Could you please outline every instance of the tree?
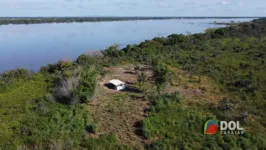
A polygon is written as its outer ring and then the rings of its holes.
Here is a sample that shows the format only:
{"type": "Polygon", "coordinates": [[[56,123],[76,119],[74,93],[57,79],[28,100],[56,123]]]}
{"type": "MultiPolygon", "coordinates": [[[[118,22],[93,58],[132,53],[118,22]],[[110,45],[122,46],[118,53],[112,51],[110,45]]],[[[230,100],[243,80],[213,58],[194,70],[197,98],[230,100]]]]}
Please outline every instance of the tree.
{"type": "Polygon", "coordinates": [[[168,76],[169,70],[166,64],[159,64],[154,68],[154,72],[153,77],[155,81],[156,86],[158,94],[160,94],[163,89],[165,88],[166,84],[168,81],[168,76]]]}

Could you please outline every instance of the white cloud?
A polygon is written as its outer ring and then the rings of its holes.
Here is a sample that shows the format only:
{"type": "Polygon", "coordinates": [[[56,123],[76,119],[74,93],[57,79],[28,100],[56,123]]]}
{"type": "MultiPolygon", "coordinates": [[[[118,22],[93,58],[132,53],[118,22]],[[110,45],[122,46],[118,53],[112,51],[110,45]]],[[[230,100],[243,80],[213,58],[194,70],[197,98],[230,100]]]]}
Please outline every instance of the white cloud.
{"type": "Polygon", "coordinates": [[[0,16],[70,16],[139,16],[209,16],[231,16],[229,15],[248,16],[254,15],[261,16],[265,16],[266,0],[255,0],[256,2],[249,0],[0,0],[0,16]],[[70,12],[70,8],[72,11],[70,12]]]}
{"type": "Polygon", "coordinates": [[[224,5],[229,5],[229,2],[227,1],[222,1],[221,4],[224,5]]]}
{"type": "Polygon", "coordinates": [[[239,2],[238,4],[239,6],[243,6],[246,5],[242,2],[239,2]]]}
{"type": "Polygon", "coordinates": [[[164,8],[169,8],[169,5],[164,3],[165,4],[159,4],[159,7],[164,8]]]}

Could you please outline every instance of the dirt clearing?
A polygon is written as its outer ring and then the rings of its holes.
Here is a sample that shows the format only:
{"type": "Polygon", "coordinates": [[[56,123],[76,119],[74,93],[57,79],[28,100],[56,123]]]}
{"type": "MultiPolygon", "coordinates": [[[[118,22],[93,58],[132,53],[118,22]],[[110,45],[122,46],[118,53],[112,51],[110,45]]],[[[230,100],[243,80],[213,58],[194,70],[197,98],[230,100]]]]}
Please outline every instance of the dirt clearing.
{"type": "MultiPolygon", "coordinates": [[[[146,76],[146,81],[144,87],[147,93],[151,91],[156,92],[156,87],[151,78],[153,73],[150,67],[142,65],[143,66],[129,65],[124,65],[122,66],[105,68],[106,74],[98,79],[98,82],[94,97],[88,107],[91,114],[98,127],[98,131],[90,136],[97,137],[102,134],[111,133],[115,134],[119,143],[129,145],[137,149],[143,149],[144,144],[152,142],[142,137],[140,122],[148,116],[148,110],[150,107],[151,103],[143,92],[125,91],[117,91],[113,89],[109,89],[106,85],[110,80],[115,79],[121,80],[130,86],[136,87],[138,90],[138,73],[143,72],[146,76]]],[[[173,75],[172,84],[168,83],[163,92],[166,93],[170,93],[179,92],[184,99],[184,106],[186,107],[193,103],[206,103],[217,104],[225,95],[220,91],[218,86],[208,77],[191,76],[181,69],[171,68],[173,75]]]]}
{"type": "MultiPolygon", "coordinates": [[[[94,136],[109,133],[114,133],[117,138],[119,143],[127,144],[136,148],[139,149],[147,142],[140,134],[141,130],[140,129],[139,123],[147,117],[147,111],[150,106],[150,102],[144,97],[143,93],[123,91],[116,91],[105,86],[111,79],[118,79],[126,83],[129,83],[133,86],[137,86],[137,78],[138,74],[134,70],[135,65],[125,65],[127,66],[106,68],[107,73],[99,79],[95,94],[92,101],[89,105],[89,110],[94,120],[98,124],[99,130],[94,136]]],[[[151,74],[151,71],[146,71],[147,75],[151,74]]]]}

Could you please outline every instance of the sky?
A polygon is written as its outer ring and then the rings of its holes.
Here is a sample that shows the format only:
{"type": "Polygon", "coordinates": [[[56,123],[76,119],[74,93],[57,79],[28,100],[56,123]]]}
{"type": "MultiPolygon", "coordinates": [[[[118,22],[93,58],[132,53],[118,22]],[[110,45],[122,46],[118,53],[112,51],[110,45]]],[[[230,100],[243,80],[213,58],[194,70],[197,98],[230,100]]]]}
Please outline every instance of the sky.
{"type": "Polygon", "coordinates": [[[266,0],[0,0],[0,17],[11,16],[266,16],[266,0]]]}

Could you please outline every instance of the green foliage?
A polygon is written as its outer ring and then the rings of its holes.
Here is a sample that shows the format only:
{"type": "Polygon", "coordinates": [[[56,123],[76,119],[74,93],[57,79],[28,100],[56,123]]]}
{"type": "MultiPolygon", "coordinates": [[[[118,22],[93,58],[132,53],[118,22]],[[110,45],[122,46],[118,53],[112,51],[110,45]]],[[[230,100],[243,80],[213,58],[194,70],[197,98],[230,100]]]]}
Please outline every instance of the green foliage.
{"type": "Polygon", "coordinates": [[[7,91],[0,93],[0,119],[1,117],[0,126],[1,130],[0,131],[0,147],[2,147],[8,149],[12,149],[17,146],[23,141],[17,136],[21,134],[17,132],[21,122],[27,117],[27,113],[32,106],[34,102],[34,100],[42,96],[46,91],[46,84],[44,81],[44,77],[39,75],[33,75],[37,77],[35,77],[31,80],[18,80],[14,79],[12,80],[12,84],[7,86],[7,91]]]}
{"type": "Polygon", "coordinates": [[[59,60],[58,63],[54,64],[49,64],[46,66],[41,67],[40,72],[44,74],[50,74],[59,73],[71,68],[76,67],[72,62],[73,61],[67,60],[59,60]]]}
{"type": "Polygon", "coordinates": [[[169,43],[169,44],[174,45],[180,43],[184,43],[188,41],[188,36],[183,35],[181,34],[182,35],[173,34],[169,36],[168,35],[169,43]]]}
{"type": "Polygon", "coordinates": [[[27,115],[27,119],[22,122],[20,128],[20,134],[25,143],[36,146],[41,149],[48,149],[55,144],[63,149],[65,149],[69,147],[74,148],[78,148],[82,140],[86,135],[86,127],[92,125],[91,121],[89,113],[88,113],[86,105],[80,105],[68,106],[51,102],[43,99],[37,101],[35,107],[27,115]]]}
{"type": "Polygon", "coordinates": [[[130,150],[131,148],[125,145],[120,145],[116,144],[117,142],[115,135],[111,134],[106,134],[108,135],[99,136],[101,137],[97,139],[93,139],[91,138],[85,141],[81,144],[81,146],[87,148],[85,149],[94,150],[103,150],[107,149],[112,150],[130,150]]]}
{"type": "Polygon", "coordinates": [[[25,79],[29,78],[30,74],[30,72],[25,69],[21,68],[21,69],[12,70],[4,73],[2,75],[3,79],[7,80],[12,79],[25,79]]]}
{"type": "Polygon", "coordinates": [[[102,55],[107,55],[113,57],[118,57],[121,52],[120,50],[119,52],[119,46],[120,45],[116,44],[109,47],[109,48],[102,52],[104,54],[102,55]]]}
{"type": "MultiPolygon", "coordinates": [[[[70,66],[61,64],[59,70],[55,70],[51,73],[47,72],[43,74],[33,73],[29,79],[25,74],[25,77],[20,75],[22,71],[11,72],[5,73],[5,76],[0,79],[1,83],[5,83],[5,90],[0,93],[0,116],[1,120],[0,125],[0,149],[14,149],[25,148],[32,149],[32,147],[39,149],[79,149],[91,147],[100,148],[108,145],[116,149],[129,149],[128,147],[116,144],[116,138],[107,136],[100,139],[93,139],[88,137],[88,132],[95,133],[97,132],[98,128],[97,124],[92,121],[87,109],[87,105],[83,104],[66,105],[58,102],[58,99],[51,94],[44,94],[49,92],[48,87],[54,86],[50,82],[54,82],[54,79],[50,80],[49,78],[53,78],[54,74],[63,75],[65,71],[70,71],[70,76],[81,76],[76,87],[72,85],[74,91],[79,91],[74,96],[79,96],[83,93],[86,97],[86,102],[93,95],[96,83],[96,77],[97,73],[93,68],[82,70],[80,74],[74,70],[73,73],[70,66]]],[[[77,80],[72,80],[73,82],[77,80]]]]}
{"type": "Polygon", "coordinates": [[[47,82],[49,82],[52,90],[51,91],[56,99],[58,101],[64,104],[65,104],[88,103],[90,98],[93,96],[96,85],[96,78],[100,69],[96,71],[94,66],[91,64],[85,64],[83,63],[87,63],[87,59],[91,59],[86,57],[88,56],[86,55],[82,55],[77,61],[77,63],[81,63],[79,65],[84,65],[86,66],[78,66],[78,65],[68,61],[61,61],[57,64],[45,66],[43,67],[41,72],[47,77],[47,82]]]}
{"type": "Polygon", "coordinates": [[[204,135],[203,132],[204,123],[211,118],[211,119],[215,119],[215,117],[202,112],[197,110],[192,110],[187,108],[183,108],[183,104],[179,102],[181,97],[177,94],[169,95],[166,94],[161,96],[155,97],[151,113],[149,117],[143,121],[143,133],[146,138],[151,139],[161,139],[149,145],[145,145],[147,149],[158,149],[156,150],[165,149],[265,149],[266,147],[265,143],[265,139],[261,133],[254,133],[251,135],[246,134],[238,136],[239,135],[226,135],[224,136],[219,134],[213,135],[204,135]]]}
{"type": "MultiPolygon", "coordinates": [[[[0,134],[0,147],[4,149],[30,148],[34,147],[40,149],[81,149],[82,143],[87,143],[88,147],[101,147],[102,143],[109,143],[110,138],[101,139],[101,140],[87,138],[87,132],[96,133],[98,129],[98,125],[96,123],[92,122],[86,106],[87,105],[79,103],[87,103],[92,96],[93,96],[96,84],[96,78],[98,73],[93,66],[82,68],[74,65],[72,62],[66,61],[59,61],[58,64],[49,65],[41,70],[42,74],[31,73],[23,69],[8,72],[3,74],[0,79],[1,86],[0,99],[0,116],[1,120],[0,125],[1,129],[0,134]],[[54,94],[44,94],[46,93],[55,91],[51,89],[59,89],[67,94],[65,97],[54,96],[54,94]],[[71,101],[77,101],[77,103],[70,103],[74,105],[64,105],[71,101]],[[95,143],[88,143],[88,141],[100,141],[95,143]],[[54,88],[55,84],[59,87],[54,88]]],[[[115,147],[122,148],[127,148],[114,143],[111,144],[115,147]]],[[[113,136],[111,140],[116,140],[113,136]]]]}
{"type": "Polygon", "coordinates": [[[75,96],[79,101],[81,103],[88,103],[90,99],[94,94],[94,93],[96,86],[96,82],[97,72],[93,69],[84,69],[86,70],[81,73],[81,78],[79,84],[78,88],[77,86],[77,91],[75,92],[75,96]]]}
{"type": "Polygon", "coordinates": [[[200,146],[197,140],[202,140],[204,137],[203,131],[202,131],[204,123],[208,117],[204,115],[200,115],[200,113],[196,111],[190,111],[183,108],[182,107],[181,103],[177,103],[181,100],[177,93],[173,95],[165,95],[155,98],[154,103],[154,110],[148,118],[143,121],[143,131],[145,136],[150,139],[154,139],[159,137],[163,139],[162,141],[159,141],[150,145],[148,145],[148,149],[182,149],[183,146],[190,143],[192,147],[188,146],[193,149],[200,146]]]}
{"type": "Polygon", "coordinates": [[[97,65],[98,59],[98,57],[96,56],[92,56],[84,54],[81,55],[77,58],[76,63],[82,66],[86,66],[87,67],[93,65],[97,65]]]}
{"type": "Polygon", "coordinates": [[[155,84],[157,88],[158,93],[160,94],[160,93],[164,88],[168,80],[168,76],[169,70],[167,65],[165,64],[157,64],[154,68],[154,72],[153,77],[155,81],[155,84]]]}

